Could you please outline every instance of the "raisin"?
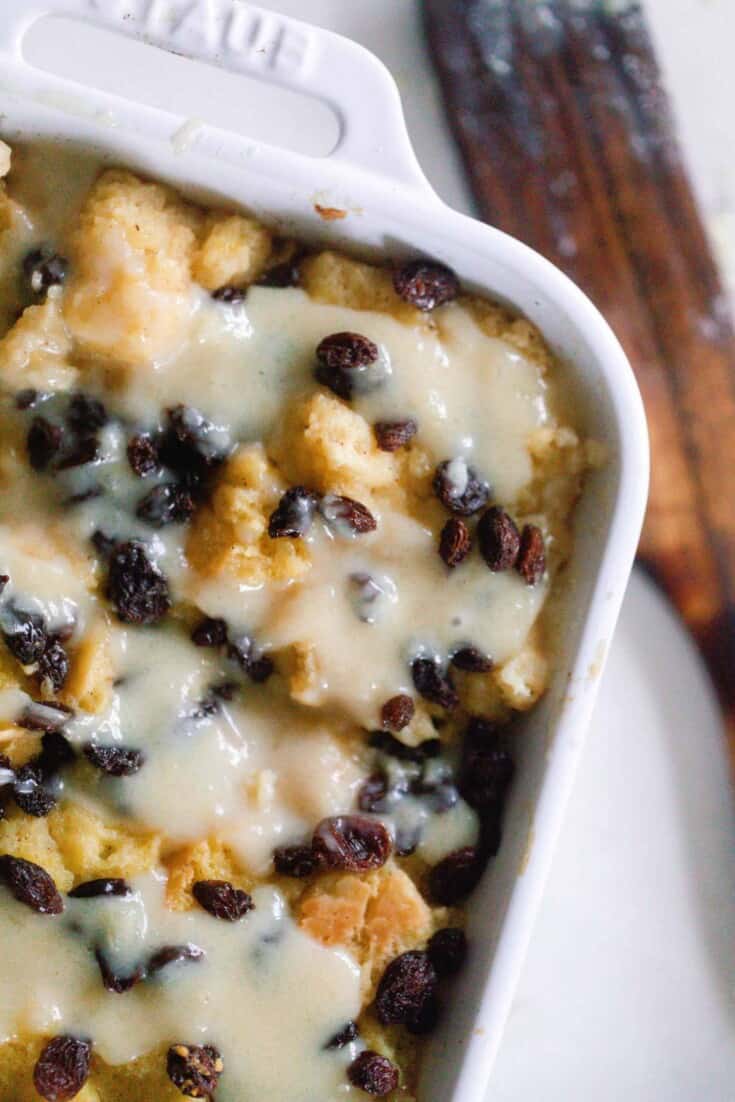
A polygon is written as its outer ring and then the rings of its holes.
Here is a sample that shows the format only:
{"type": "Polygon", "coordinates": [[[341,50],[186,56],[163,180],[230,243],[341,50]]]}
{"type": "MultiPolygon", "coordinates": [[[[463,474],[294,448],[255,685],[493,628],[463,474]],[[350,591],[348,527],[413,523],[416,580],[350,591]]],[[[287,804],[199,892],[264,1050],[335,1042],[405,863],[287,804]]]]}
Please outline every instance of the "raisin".
{"type": "Polygon", "coordinates": [[[520,539],[517,527],[511,517],[499,507],[491,507],[481,518],[478,524],[477,533],[481,553],[491,571],[496,572],[508,570],[514,566],[519,552],[520,539]]]}
{"type": "Polygon", "coordinates": [[[229,649],[230,656],[234,658],[251,680],[257,683],[264,683],[275,670],[274,662],[269,656],[260,652],[252,638],[245,634],[234,640],[229,649]]]}
{"type": "Polygon", "coordinates": [[[10,580],[10,576],[6,574],[0,574],[0,595],[3,592],[10,580]]]}
{"type": "MultiPolygon", "coordinates": [[[[61,727],[67,722],[73,713],[70,709],[63,705],[56,703],[50,704],[38,701],[33,701],[26,708],[21,716],[17,721],[17,725],[25,729],[50,733],[58,733],[61,727]]],[[[66,744],[73,760],[73,753],[66,739],[60,736],[66,744]]],[[[46,738],[42,744],[46,747],[46,738]]]]}
{"type": "Polygon", "coordinates": [[[391,840],[386,828],[379,821],[356,815],[345,815],[323,819],[316,827],[312,841],[312,849],[326,868],[354,872],[378,868],[384,865],[391,851],[391,840]]]}
{"type": "Polygon", "coordinates": [[[384,729],[395,732],[403,730],[413,719],[415,712],[414,700],[408,694],[399,694],[392,697],[384,703],[381,709],[381,722],[384,729]]]}
{"type": "Polygon", "coordinates": [[[41,657],[48,643],[48,636],[45,621],[39,614],[13,608],[12,612],[13,622],[3,632],[3,637],[8,648],[17,660],[24,666],[34,665],[41,657]]]}
{"type": "Polygon", "coordinates": [[[218,1050],[212,1045],[188,1045],[179,1043],[171,1046],[167,1054],[167,1075],[180,1092],[188,1097],[198,1099],[211,1099],[215,1092],[223,1069],[223,1060],[218,1050]]]}
{"type": "Polygon", "coordinates": [[[340,535],[350,537],[374,531],[378,525],[371,512],[361,503],[349,497],[331,494],[326,494],[321,500],[319,507],[320,513],[328,524],[332,528],[340,535]]]}
{"type": "Polygon", "coordinates": [[[15,398],[16,409],[23,411],[34,407],[38,400],[39,394],[37,390],[33,388],[24,388],[16,393],[15,398]]]}
{"type": "Polygon", "coordinates": [[[28,252],[24,258],[22,266],[24,277],[29,289],[33,295],[40,298],[50,287],[62,284],[66,277],[68,270],[68,261],[53,250],[49,244],[43,244],[28,252]]]}
{"type": "Polygon", "coordinates": [[[378,447],[382,450],[388,452],[394,452],[407,444],[417,433],[419,427],[415,419],[407,418],[402,420],[375,422],[374,431],[378,447]]]}
{"type": "Polygon", "coordinates": [[[450,659],[451,664],[464,672],[473,673],[483,673],[490,672],[494,666],[493,660],[473,646],[467,646],[460,648],[453,653],[450,659]]]}
{"type": "Polygon", "coordinates": [[[216,918],[231,922],[237,921],[254,909],[254,904],[251,896],[246,892],[233,886],[230,882],[223,880],[201,880],[195,882],[192,888],[192,893],[197,902],[207,911],[216,918]]]}
{"type": "Polygon", "coordinates": [[[376,731],[371,733],[368,741],[370,746],[400,760],[420,763],[426,759],[438,756],[441,750],[441,744],[439,739],[428,739],[416,746],[408,746],[385,731],[376,731]]]}
{"type": "Polygon", "coordinates": [[[101,977],[105,989],[111,993],[120,994],[126,993],[145,977],[145,971],[142,965],[138,965],[132,972],[126,975],[122,975],[114,972],[105,955],[100,948],[95,948],[95,958],[99,967],[101,977]]]}
{"type": "Polygon", "coordinates": [[[350,1020],[344,1027],[333,1036],[330,1039],[324,1046],[324,1050],[333,1050],[342,1048],[356,1040],[359,1035],[359,1030],[356,1022],[350,1020]]]}
{"type": "Polygon", "coordinates": [[[377,1015],[381,1023],[386,1025],[406,1023],[417,1019],[426,1004],[434,999],[437,983],[436,973],[427,953],[422,951],[412,950],[397,957],[388,965],[379,983],[375,1001],[377,1015]]]}
{"type": "Polygon", "coordinates": [[[197,962],[204,958],[205,952],[199,947],[191,943],[165,946],[153,953],[149,959],[146,972],[149,976],[154,974],[171,964],[186,961],[197,962]]]}
{"type": "Polygon", "coordinates": [[[319,866],[319,861],[309,845],[295,845],[276,847],[273,856],[275,871],[280,875],[298,878],[304,878],[316,871],[319,866]]]}
{"type": "Polygon", "coordinates": [[[13,788],[13,797],[18,807],[26,814],[39,818],[47,816],[56,805],[57,801],[55,796],[43,787],[43,775],[36,765],[32,763],[27,763],[18,770],[13,788]]]}
{"type": "Polygon", "coordinates": [[[456,298],[460,291],[459,281],[456,275],[449,267],[431,259],[421,258],[408,262],[393,272],[393,285],[396,292],[403,300],[423,311],[430,311],[456,298]]]}
{"type": "Polygon", "coordinates": [[[201,620],[191,632],[191,638],[195,645],[202,647],[218,647],[224,645],[227,641],[227,624],[223,619],[206,617],[201,620]]]}
{"type": "Polygon", "coordinates": [[[412,794],[426,798],[426,802],[430,811],[435,814],[442,814],[449,810],[457,804],[459,797],[458,789],[448,780],[443,780],[436,783],[429,783],[422,780],[415,782],[411,789],[412,794]]]}
{"type": "Polygon", "coordinates": [[[446,523],[442,529],[439,542],[439,555],[448,567],[455,568],[463,562],[470,552],[472,547],[472,541],[468,527],[464,520],[457,517],[451,517],[446,523]]]}
{"type": "Polygon", "coordinates": [[[194,502],[187,488],[178,483],[162,483],[152,488],[139,502],[136,509],[136,516],[140,519],[154,527],[158,528],[177,523],[184,523],[190,520],[194,510],[194,502]]]}
{"type": "Polygon", "coordinates": [[[418,693],[425,699],[449,711],[456,709],[459,703],[459,699],[449,676],[442,672],[439,662],[433,658],[415,658],[410,666],[414,685],[418,693]]]}
{"type": "Polygon", "coordinates": [[[142,433],[131,437],[127,445],[127,456],[129,464],[134,474],[141,478],[154,474],[159,468],[159,458],[158,447],[150,434],[142,433]]]}
{"type": "Polygon", "coordinates": [[[117,545],[110,559],[107,594],[116,609],[118,616],[123,622],[139,625],[156,623],[165,615],[171,605],[168,581],[163,573],[149,559],[144,545],[138,541],[132,540],[117,545]]]}
{"type": "Polygon", "coordinates": [[[102,530],[98,529],[93,532],[91,538],[91,542],[100,555],[105,559],[109,559],[112,555],[119,541],[103,532],[102,530]]]}
{"type": "Polygon", "coordinates": [[[19,902],[23,903],[40,914],[60,914],[64,908],[63,901],[51,876],[41,867],[33,862],[5,854],[0,859],[0,875],[8,888],[19,902]]]}
{"type": "Polygon", "coordinates": [[[347,1074],[350,1081],[354,1086],[368,1094],[378,1097],[384,1097],[397,1088],[399,1080],[398,1068],[387,1058],[372,1050],[364,1050],[348,1067],[347,1074]]]}
{"type": "Polygon", "coordinates": [[[499,742],[492,726],[487,721],[473,719],[465,733],[460,774],[460,790],[463,797],[475,810],[483,812],[497,807],[501,809],[515,772],[514,763],[509,753],[499,742]]]}
{"type": "Polygon", "coordinates": [[[168,424],[159,445],[160,458],[163,464],[177,473],[190,489],[201,492],[225,457],[222,446],[218,443],[214,428],[196,409],[181,404],[166,411],[168,424]]]}
{"type": "Polygon", "coordinates": [[[545,550],[543,534],[537,526],[528,524],[523,527],[520,539],[520,545],[515,565],[516,569],[528,586],[534,586],[539,582],[545,573],[546,565],[545,550]]]}
{"type": "Polygon", "coordinates": [[[138,772],[144,764],[145,756],[140,750],[114,745],[104,745],[88,743],[83,746],[83,751],[88,760],[98,769],[108,775],[115,777],[124,777],[132,775],[138,772]]]}
{"type": "Polygon", "coordinates": [[[84,490],[66,497],[61,504],[66,507],[72,507],[103,496],[105,492],[102,486],[98,484],[94,484],[84,490]]]}
{"type": "Polygon", "coordinates": [[[376,344],[363,335],[351,332],[339,332],[326,337],[321,341],[316,350],[318,364],[315,374],[316,379],[344,400],[349,400],[356,389],[363,391],[371,389],[373,385],[382,381],[374,371],[372,379],[368,373],[370,368],[379,359],[379,351],[376,344]]]}
{"type": "Polygon", "coordinates": [[[466,958],[467,952],[467,940],[463,929],[456,927],[447,927],[436,931],[429,940],[427,950],[430,959],[438,976],[447,977],[459,972],[466,958]]]}
{"type": "Polygon", "coordinates": [[[67,418],[69,424],[75,432],[81,435],[93,434],[108,423],[109,417],[104,404],[99,400],[83,393],[76,393],[70,400],[67,418]]]}
{"type": "Polygon", "coordinates": [[[63,430],[58,426],[53,424],[43,417],[37,416],[32,421],[28,431],[26,444],[30,465],[36,471],[45,471],[61,449],[63,438],[63,430]]]}
{"type": "Polygon", "coordinates": [[[357,802],[360,810],[373,813],[386,810],[385,800],[388,793],[388,784],[384,773],[374,773],[365,780],[359,789],[357,802]]]}
{"type": "Polygon", "coordinates": [[[212,292],[211,296],[213,300],[232,306],[241,305],[245,301],[247,293],[246,288],[238,287],[230,285],[224,285],[212,292]]]}
{"type": "Polygon", "coordinates": [[[65,454],[58,464],[58,470],[62,471],[86,465],[95,461],[99,455],[99,440],[94,436],[85,436],[77,439],[70,451],[65,454]]]}
{"type": "Polygon", "coordinates": [[[489,484],[480,478],[475,469],[461,457],[441,462],[436,469],[433,480],[433,488],[436,495],[444,506],[453,513],[463,516],[473,515],[485,506],[490,494],[489,484]]]}
{"type": "Polygon", "coordinates": [[[255,283],[259,286],[281,289],[300,286],[300,267],[301,255],[273,266],[265,271],[255,283]]]}
{"type": "Polygon", "coordinates": [[[128,897],[132,894],[132,890],[124,878],[98,878],[80,883],[68,893],[70,897],[84,899],[102,897],[128,897]]]}
{"type": "Polygon", "coordinates": [[[470,894],[479,882],[485,867],[484,857],[475,846],[467,846],[450,853],[431,869],[428,883],[431,900],[440,905],[451,906],[461,901],[470,894]]]}
{"type": "Polygon", "coordinates": [[[75,752],[67,738],[57,729],[50,729],[43,734],[41,742],[41,751],[34,760],[34,764],[39,770],[43,778],[47,780],[54,776],[63,768],[71,764],[75,759],[75,752]]]}
{"type": "Polygon", "coordinates": [[[349,574],[350,601],[357,617],[364,623],[374,623],[376,618],[372,608],[385,591],[377,581],[367,573],[361,572],[349,574]]]}
{"type": "Polygon", "coordinates": [[[48,1102],[67,1102],[75,1097],[82,1090],[89,1076],[91,1051],[92,1047],[91,1042],[68,1035],[61,1035],[53,1038],[42,1049],[34,1069],[33,1078],[34,1085],[39,1095],[48,1102]]]}
{"type": "Polygon", "coordinates": [[[269,521],[269,538],[300,538],[307,534],[312,524],[314,514],[317,504],[317,496],[303,486],[295,486],[285,492],[281,498],[278,505],[271,515],[269,521]]]}
{"type": "Polygon", "coordinates": [[[39,660],[38,669],[38,675],[43,691],[50,695],[60,690],[66,681],[69,671],[69,658],[64,648],[58,638],[51,637],[39,660]]]}

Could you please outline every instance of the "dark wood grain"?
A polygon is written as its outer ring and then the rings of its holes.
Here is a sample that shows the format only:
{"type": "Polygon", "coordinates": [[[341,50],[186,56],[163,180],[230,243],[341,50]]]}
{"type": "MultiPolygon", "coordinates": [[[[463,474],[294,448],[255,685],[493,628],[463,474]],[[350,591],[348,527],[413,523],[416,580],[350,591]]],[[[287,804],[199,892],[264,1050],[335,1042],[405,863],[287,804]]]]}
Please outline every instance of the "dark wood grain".
{"type": "Polygon", "coordinates": [[[718,690],[735,752],[735,496],[731,484],[735,463],[735,340],[727,303],[676,140],[669,106],[639,3],[613,6],[597,0],[555,0],[424,0],[426,31],[443,89],[448,115],[462,151],[482,217],[542,251],[585,289],[609,319],[631,359],[644,395],[652,440],[652,476],[650,500],[640,555],[670,596],[697,639],[718,690]]]}

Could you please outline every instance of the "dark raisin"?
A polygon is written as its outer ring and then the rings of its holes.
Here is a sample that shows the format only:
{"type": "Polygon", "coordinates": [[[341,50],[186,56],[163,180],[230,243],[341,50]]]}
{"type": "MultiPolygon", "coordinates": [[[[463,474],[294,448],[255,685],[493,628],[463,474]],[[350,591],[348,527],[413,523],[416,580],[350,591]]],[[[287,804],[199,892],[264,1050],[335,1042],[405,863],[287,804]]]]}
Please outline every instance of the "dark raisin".
{"type": "Polygon", "coordinates": [[[258,286],[274,288],[281,288],[296,287],[300,285],[300,257],[276,265],[264,272],[256,282],[258,286]]]}
{"type": "Polygon", "coordinates": [[[66,681],[69,671],[69,659],[65,649],[57,638],[50,638],[39,660],[38,669],[38,676],[43,692],[50,695],[60,690],[66,681]]]}
{"type": "Polygon", "coordinates": [[[364,623],[374,623],[376,617],[373,607],[380,597],[384,595],[384,590],[377,581],[368,574],[363,572],[357,572],[349,575],[350,601],[357,617],[364,623]]]}
{"type": "Polygon", "coordinates": [[[28,431],[26,445],[31,467],[37,471],[46,470],[61,449],[63,438],[63,430],[58,426],[51,423],[44,417],[36,416],[32,421],[28,431]]]}
{"type": "Polygon", "coordinates": [[[439,739],[428,739],[416,746],[408,746],[385,731],[377,731],[371,733],[368,741],[370,746],[400,760],[422,763],[426,759],[438,756],[441,750],[441,743],[439,739]]]}
{"type": "Polygon", "coordinates": [[[499,742],[494,730],[490,724],[480,719],[475,719],[470,722],[464,738],[460,776],[460,790],[463,797],[474,809],[483,812],[496,807],[501,808],[515,772],[514,763],[509,753],[499,742]]]}
{"type": "Polygon", "coordinates": [[[104,745],[88,743],[83,746],[83,751],[88,760],[98,769],[108,775],[115,777],[125,777],[137,773],[143,766],[145,759],[144,753],[140,750],[114,745],[104,745]]]}
{"type": "Polygon", "coordinates": [[[23,903],[40,914],[60,914],[64,908],[63,901],[51,876],[40,866],[30,861],[8,855],[0,856],[0,875],[8,888],[19,902],[23,903]]]}
{"type": "Polygon", "coordinates": [[[511,517],[499,507],[492,507],[481,518],[478,524],[477,533],[480,550],[490,570],[496,572],[508,570],[514,566],[519,552],[520,539],[517,527],[511,517]]]}
{"type": "Polygon", "coordinates": [[[494,666],[493,660],[473,646],[467,646],[460,648],[453,653],[450,660],[451,664],[464,672],[473,673],[483,673],[490,672],[494,666]]]}
{"type": "Polygon", "coordinates": [[[394,452],[407,444],[417,434],[418,426],[416,420],[409,418],[401,420],[376,422],[374,426],[376,441],[380,449],[387,452],[394,452]]]}
{"type": "Polygon", "coordinates": [[[194,883],[192,893],[198,904],[216,918],[231,922],[237,921],[254,909],[254,904],[251,896],[246,892],[233,886],[230,882],[223,880],[201,880],[194,883]]]}
{"type": "Polygon", "coordinates": [[[399,1075],[398,1068],[387,1058],[371,1050],[364,1050],[348,1067],[347,1074],[350,1081],[354,1086],[368,1094],[378,1097],[384,1097],[397,1088],[399,1081],[399,1075]]]}
{"type": "Polygon", "coordinates": [[[47,816],[56,805],[57,801],[55,796],[43,787],[43,777],[40,770],[33,763],[27,763],[18,770],[13,788],[13,798],[20,809],[26,814],[39,818],[47,816]]]}
{"type": "Polygon", "coordinates": [[[397,957],[388,965],[379,983],[375,1001],[376,1012],[380,1022],[387,1025],[394,1024],[404,1024],[418,1019],[425,1005],[434,999],[437,983],[436,971],[426,952],[416,950],[412,950],[397,957]]]}
{"type": "Polygon", "coordinates": [[[435,814],[442,814],[449,810],[457,804],[459,797],[457,787],[448,780],[444,780],[434,783],[430,783],[420,779],[411,788],[412,794],[424,797],[430,811],[435,814]]]}
{"type": "Polygon", "coordinates": [[[393,285],[398,295],[405,301],[423,311],[430,311],[456,298],[460,291],[459,281],[455,273],[448,267],[434,260],[420,258],[409,262],[393,272],[393,285]]]}
{"type": "Polygon", "coordinates": [[[227,624],[223,619],[206,617],[199,622],[191,632],[191,638],[195,645],[202,647],[218,647],[224,645],[227,641],[227,624]]]}
{"type": "Polygon", "coordinates": [[[91,542],[100,555],[105,559],[109,559],[117,546],[118,542],[115,538],[108,535],[98,528],[93,533],[91,537],[91,542]]]}
{"type": "Polygon", "coordinates": [[[103,487],[98,484],[94,484],[86,489],[71,495],[63,499],[62,505],[66,507],[72,507],[98,498],[104,495],[105,491],[103,487]]]}
{"type": "Polygon", "coordinates": [[[438,976],[447,977],[456,974],[461,968],[466,958],[467,952],[467,940],[463,929],[456,927],[446,927],[435,932],[428,942],[427,952],[438,976]]]}
{"type": "Polygon", "coordinates": [[[27,253],[22,264],[24,277],[29,289],[33,295],[40,298],[50,287],[62,284],[66,277],[68,270],[68,261],[53,250],[49,244],[43,244],[27,253]]]}
{"type": "Polygon", "coordinates": [[[42,737],[41,750],[34,762],[44,779],[48,779],[54,776],[63,768],[71,764],[75,759],[75,752],[67,738],[56,728],[46,729],[42,737]]]}
{"type": "Polygon", "coordinates": [[[89,1076],[91,1051],[92,1047],[91,1042],[68,1035],[60,1035],[50,1040],[42,1049],[34,1069],[33,1078],[34,1085],[39,1095],[48,1102],[67,1102],[75,1097],[82,1090],[89,1076]]]}
{"type": "Polygon", "coordinates": [[[229,650],[230,656],[234,658],[251,680],[257,683],[263,683],[271,676],[275,669],[274,662],[267,654],[263,654],[249,635],[243,634],[231,643],[229,650]]]}
{"type": "Polygon", "coordinates": [[[344,400],[349,400],[356,389],[364,391],[372,388],[371,384],[380,382],[376,374],[373,380],[368,374],[369,369],[378,359],[380,353],[376,344],[363,335],[351,332],[339,332],[324,338],[315,350],[318,363],[315,374],[316,379],[344,400]]]}
{"type": "Polygon", "coordinates": [[[442,529],[439,542],[439,555],[448,567],[454,568],[461,564],[470,552],[472,547],[472,541],[468,527],[464,520],[457,517],[451,517],[446,523],[442,529]]]}
{"type": "Polygon", "coordinates": [[[317,496],[303,486],[295,486],[285,492],[281,498],[278,505],[270,517],[269,524],[269,537],[274,538],[300,538],[307,534],[312,524],[314,514],[317,504],[317,496]]]}
{"type": "Polygon", "coordinates": [[[534,525],[527,524],[523,528],[520,539],[520,545],[515,565],[516,569],[528,586],[535,586],[544,575],[546,568],[545,548],[543,535],[540,529],[534,525]]]}
{"type": "Polygon", "coordinates": [[[213,291],[211,297],[216,301],[232,306],[240,305],[245,301],[247,293],[246,288],[238,287],[230,285],[225,285],[213,291]]]}
{"type": "Polygon", "coordinates": [[[83,393],[77,393],[71,398],[67,415],[68,422],[75,432],[81,435],[93,434],[108,423],[109,417],[104,404],[99,400],[83,393]]]}
{"type": "Polygon", "coordinates": [[[413,719],[415,712],[414,700],[408,694],[399,694],[392,697],[384,703],[381,709],[381,722],[384,729],[395,732],[403,730],[413,719]]]}
{"type": "Polygon", "coordinates": [[[350,1020],[343,1028],[332,1037],[324,1046],[324,1050],[333,1050],[342,1048],[356,1040],[359,1035],[359,1030],[356,1022],[350,1020]]]}
{"type": "Polygon", "coordinates": [[[50,704],[38,701],[33,701],[26,708],[17,723],[25,729],[49,732],[58,732],[73,714],[71,710],[65,706],[57,703],[50,704]]]}
{"type": "Polygon", "coordinates": [[[94,436],[85,436],[77,439],[70,451],[66,453],[57,465],[59,472],[93,463],[99,456],[99,440],[94,436]]]}
{"type": "Polygon", "coordinates": [[[147,973],[151,976],[171,964],[186,961],[196,962],[204,959],[205,951],[190,942],[185,944],[164,946],[150,956],[147,967],[147,973]]]}
{"type": "Polygon", "coordinates": [[[193,718],[198,719],[214,716],[221,711],[222,701],[232,701],[238,687],[235,682],[225,681],[211,686],[207,694],[200,702],[196,709],[192,714],[193,718]]]}
{"type": "Polygon", "coordinates": [[[131,437],[127,445],[127,456],[130,467],[137,476],[143,478],[155,473],[159,466],[159,457],[157,444],[149,434],[143,433],[131,437]]]}
{"type": "Polygon", "coordinates": [[[298,878],[305,878],[317,870],[320,862],[310,846],[296,844],[275,848],[273,856],[275,871],[280,875],[298,878]]]}
{"type": "Polygon", "coordinates": [[[200,493],[220,464],[224,461],[225,453],[213,426],[195,409],[182,405],[167,410],[167,428],[160,441],[159,450],[161,462],[179,475],[180,480],[184,481],[190,489],[200,493]]]}
{"type": "Polygon", "coordinates": [[[425,699],[447,710],[455,710],[459,703],[459,699],[449,676],[443,673],[439,662],[432,658],[415,658],[410,666],[414,685],[418,693],[425,699]]]}
{"type": "Polygon", "coordinates": [[[199,1046],[178,1043],[171,1046],[167,1054],[167,1075],[180,1092],[187,1097],[198,1099],[211,1099],[215,1092],[223,1069],[223,1060],[218,1050],[212,1045],[199,1046]]]}
{"type": "Polygon", "coordinates": [[[360,787],[357,800],[360,810],[373,813],[386,810],[385,802],[388,792],[388,786],[387,779],[383,773],[374,773],[366,779],[360,787]]]}
{"type": "Polygon", "coordinates": [[[33,407],[38,400],[39,394],[37,390],[33,388],[24,388],[16,393],[15,398],[15,402],[17,410],[25,410],[33,407]]]}
{"type": "Polygon", "coordinates": [[[368,533],[376,529],[377,523],[371,512],[361,503],[349,497],[331,494],[327,494],[322,497],[319,506],[320,513],[328,524],[340,535],[351,536],[368,533]]]}
{"type": "Polygon", "coordinates": [[[115,973],[101,948],[95,948],[95,955],[104,987],[111,993],[120,994],[126,993],[145,977],[145,968],[139,964],[132,972],[125,975],[115,973]]]}
{"type": "Polygon", "coordinates": [[[42,615],[14,608],[11,610],[12,622],[8,623],[3,632],[3,637],[8,648],[17,660],[24,666],[29,666],[38,662],[47,645],[48,639],[46,625],[42,615]]]}
{"type": "Polygon", "coordinates": [[[411,827],[398,826],[396,829],[394,849],[397,856],[408,856],[414,853],[418,845],[421,838],[421,829],[415,826],[411,827]]]}
{"type": "Polygon", "coordinates": [[[0,595],[3,592],[10,580],[10,576],[6,574],[0,574],[0,595]]]}
{"type": "Polygon", "coordinates": [[[433,481],[434,492],[444,506],[453,513],[463,516],[473,515],[486,505],[490,492],[489,484],[480,478],[474,468],[467,464],[463,457],[443,461],[436,469],[433,481]]]}
{"type": "Polygon", "coordinates": [[[190,520],[194,510],[194,502],[187,488],[177,483],[163,483],[154,487],[141,499],[136,508],[136,516],[140,519],[154,527],[158,528],[177,523],[184,523],[190,520]]]}
{"type": "Polygon", "coordinates": [[[132,890],[126,881],[122,878],[100,878],[82,882],[68,893],[70,897],[84,899],[102,897],[128,897],[132,894],[132,890]]]}
{"type": "Polygon", "coordinates": [[[378,868],[384,865],[391,851],[391,839],[385,827],[377,820],[355,815],[343,815],[324,819],[316,827],[312,841],[312,849],[326,868],[354,872],[378,868]]]}
{"type": "Polygon", "coordinates": [[[139,625],[156,623],[165,615],[171,605],[168,581],[162,572],[149,559],[144,545],[138,541],[128,541],[116,546],[110,560],[107,594],[115,607],[120,619],[124,622],[139,625]]]}
{"type": "Polygon", "coordinates": [[[452,852],[433,867],[429,875],[429,893],[433,902],[447,907],[460,902],[469,895],[481,879],[485,866],[485,861],[483,856],[475,846],[468,846],[452,852]]]}

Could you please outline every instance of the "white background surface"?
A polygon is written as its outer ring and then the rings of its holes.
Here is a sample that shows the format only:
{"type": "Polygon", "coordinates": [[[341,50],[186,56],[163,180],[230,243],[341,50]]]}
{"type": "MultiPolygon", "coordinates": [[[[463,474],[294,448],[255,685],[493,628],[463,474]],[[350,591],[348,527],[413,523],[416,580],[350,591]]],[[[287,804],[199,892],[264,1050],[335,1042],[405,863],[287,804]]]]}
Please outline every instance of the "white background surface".
{"type": "MultiPolygon", "coordinates": [[[[489,1102],[735,1102],[735,826],[716,706],[697,658],[674,617],[642,575],[633,577],[547,890],[488,1094],[489,1102]]],[[[735,96],[735,0],[647,0],[655,37],[675,104],[694,181],[732,290],[735,286],[735,96]]],[[[422,39],[417,0],[262,0],[260,5],[328,26],[357,39],[381,56],[398,80],[415,149],[430,181],[447,203],[472,213],[472,203],[446,123],[422,39]]],[[[273,137],[273,126],[303,149],[315,116],[239,78],[221,78],[208,69],[201,86],[192,78],[187,102],[176,102],[178,111],[219,121],[254,137],[273,137]]],[[[69,50],[61,58],[54,38],[46,57],[78,76],[83,65],[92,84],[105,83],[104,59],[69,50]]],[[[155,102],[166,82],[154,67],[151,80],[136,68],[139,98],[155,102]]]]}
{"type": "MultiPolygon", "coordinates": [[[[635,576],[628,594],[553,869],[488,1095],[488,1102],[735,1102],[735,831],[716,707],[699,662],[673,616],[641,574],[635,576]]],[[[735,30],[735,0],[651,0],[649,9],[701,201],[730,266],[735,204],[735,69],[730,59],[735,30]]],[[[381,56],[399,81],[412,137],[422,166],[438,192],[452,205],[471,212],[472,204],[447,129],[422,41],[416,0],[265,0],[264,6],[317,22],[358,39],[381,56]]],[[[729,270],[735,287],[735,262],[729,270]]]]}

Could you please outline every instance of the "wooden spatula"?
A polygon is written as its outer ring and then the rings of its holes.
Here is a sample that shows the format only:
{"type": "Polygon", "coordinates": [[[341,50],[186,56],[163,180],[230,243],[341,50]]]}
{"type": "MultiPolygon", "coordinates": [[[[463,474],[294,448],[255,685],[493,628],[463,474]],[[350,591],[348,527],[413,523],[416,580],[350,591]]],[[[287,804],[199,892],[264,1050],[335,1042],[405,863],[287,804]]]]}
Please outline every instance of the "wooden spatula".
{"type": "Polygon", "coordinates": [[[725,297],[680,154],[668,105],[640,4],[621,0],[424,0],[426,32],[444,92],[446,105],[483,218],[542,251],[584,288],[608,318],[629,354],[644,395],[652,439],[652,477],[650,503],[640,553],[695,635],[718,689],[735,755],[735,338],[725,297]]]}

